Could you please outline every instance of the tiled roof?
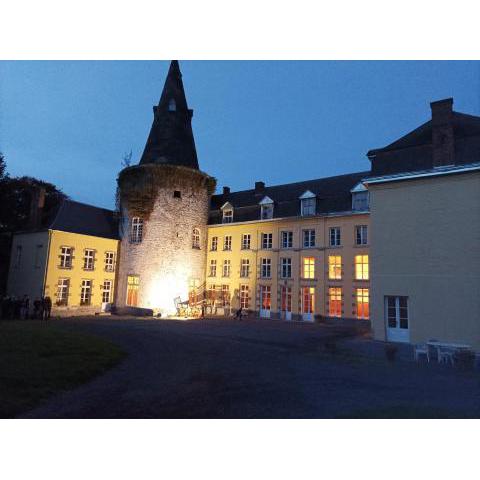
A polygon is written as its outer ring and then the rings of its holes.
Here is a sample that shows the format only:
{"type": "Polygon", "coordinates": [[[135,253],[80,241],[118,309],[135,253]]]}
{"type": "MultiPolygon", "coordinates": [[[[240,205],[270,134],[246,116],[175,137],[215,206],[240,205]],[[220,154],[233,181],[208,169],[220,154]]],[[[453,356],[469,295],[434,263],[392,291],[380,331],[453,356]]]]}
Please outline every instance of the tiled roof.
{"type": "Polygon", "coordinates": [[[49,224],[47,228],[61,231],[101,237],[113,239],[118,239],[118,222],[113,211],[70,200],[64,200],[52,220],[49,224]]]}
{"type": "Polygon", "coordinates": [[[267,187],[258,192],[253,189],[225,194],[213,195],[211,202],[209,224],[222,223],[222,213],[221,208],[227,201],[233,206],[234,210],[233,222],[260,220],[260,207],[259,203],[266,195],[274,201],[274,218],[294,217],[300,215],[300,202],[299,198],[307,189],[316,195],[316,208],[317,214],[322,214],[351,211],[351,195],[350,190],[371,172],[367,171],[319,179],[267,187]]]}

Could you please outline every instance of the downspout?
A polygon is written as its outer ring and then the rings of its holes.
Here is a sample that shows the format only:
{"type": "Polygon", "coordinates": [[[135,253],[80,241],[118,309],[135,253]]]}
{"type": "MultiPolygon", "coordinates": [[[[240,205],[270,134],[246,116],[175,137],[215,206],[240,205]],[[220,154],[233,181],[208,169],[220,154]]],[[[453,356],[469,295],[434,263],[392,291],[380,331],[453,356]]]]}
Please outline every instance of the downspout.
{"type": "Polygon", "coordinates": [[[47,253],[44,271],[44,276],[42,288],[42,298],[46,297],[45,296],[46,283],[48,271],[48,266],[50,255],[50,250],[51,240],[52,230],[50,229],[49,228],[48,233],[47,253]]]}

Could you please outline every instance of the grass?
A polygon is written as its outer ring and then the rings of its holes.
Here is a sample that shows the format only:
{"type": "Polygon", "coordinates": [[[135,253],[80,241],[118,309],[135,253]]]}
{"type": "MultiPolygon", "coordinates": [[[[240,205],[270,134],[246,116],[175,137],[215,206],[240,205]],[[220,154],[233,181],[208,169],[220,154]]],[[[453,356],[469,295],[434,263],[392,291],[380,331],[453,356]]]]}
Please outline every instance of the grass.
{"type": "Polygon", "coordinates": [[[54,394],[70,389],[87,381],[110,368],[122,360],[126,354],[118,347],[107,341],[97,337],[65,330],[52,323],[36,321],[0,321],[0,418],[10,418],[34,407],[54,394]]]}

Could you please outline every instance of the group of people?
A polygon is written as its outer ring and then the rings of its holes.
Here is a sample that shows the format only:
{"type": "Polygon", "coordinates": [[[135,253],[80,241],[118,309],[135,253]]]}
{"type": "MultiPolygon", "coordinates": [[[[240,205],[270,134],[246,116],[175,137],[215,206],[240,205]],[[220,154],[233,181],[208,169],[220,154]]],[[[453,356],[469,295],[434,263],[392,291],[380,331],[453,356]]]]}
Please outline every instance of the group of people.
{"type": "Polygon", "coordinates": [[[51,317],[52,302],[50,297],[48,296],[37,298],[33,301],[33,309],[31,309],[31,303],[28,295],[25,295],[21,298],[13,296],[5,296],[0,299],[0,318],[5,319],[34,319],[47,320],[51,317]]]}

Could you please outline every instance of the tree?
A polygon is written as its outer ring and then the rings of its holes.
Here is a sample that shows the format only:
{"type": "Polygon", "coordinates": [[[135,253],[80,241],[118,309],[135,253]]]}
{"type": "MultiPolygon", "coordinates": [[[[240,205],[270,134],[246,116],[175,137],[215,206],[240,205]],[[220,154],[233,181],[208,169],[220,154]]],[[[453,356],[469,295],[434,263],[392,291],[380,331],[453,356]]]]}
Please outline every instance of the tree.
{"type": "Polygon", "coordinates": [[[17,177],[10,177],[7,172],[5,159],[4,155],[0,154],[0,295],[5,291],[9,262],[12,234],[18,231],[26,230],[28,228],[32,197],[35,188],[45,188],[45,204],[42,213],[41,223],[44,225],[54,214],[61,202],[68,197],[59,189],[55,185],[29,176],[17,177]]]}

